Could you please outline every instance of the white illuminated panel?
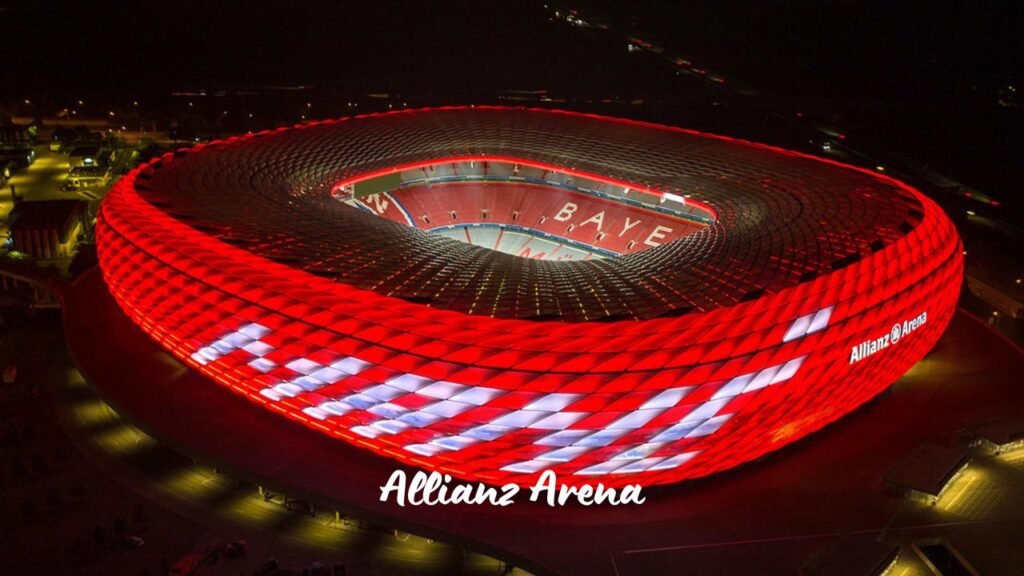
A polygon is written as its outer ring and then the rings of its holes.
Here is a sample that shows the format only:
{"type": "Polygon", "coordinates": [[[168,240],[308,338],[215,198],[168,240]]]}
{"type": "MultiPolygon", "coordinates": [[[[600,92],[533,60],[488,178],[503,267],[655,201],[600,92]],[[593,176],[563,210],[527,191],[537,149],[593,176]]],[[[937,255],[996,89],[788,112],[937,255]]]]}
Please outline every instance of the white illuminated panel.
{"type": "Polygon", "coordinates": [[[812,333],[820,331],[827,327],[829,321],[835,306],[831,306],[817,311],[814,313],[802,316],[796,319],[787,331],[783,338],[783,342],[788,342],[812,333]]]}
{"type": "MultiPolygon", "coordinates": [[[[566,410],[583,396],[569,393],[549,393],[525,404],[521,409],[506,411],[486,423],[473,425],[459,433],[439,436],[424,442],[405,445],[405,450],[428,457],[444,452],[457,451],[519,431],[547,432],[534,440],[534,444],[551,448],[533,459],[508,465],[501,470],[527,474],[573,460],[596,449],[613,446],[625,435],[642,428],[669,409],[679,406],[695,387],[685,386],[656,391],[635,410],[625,413],[602,430],[572,428],[592,413],[566,410]]],[[[503,390],[482,386],[469,386],[405,373],[338,398],[323,400],[302,410],[306,415],[319,420],[343,416],[355,411],[375,416],[378,420],[350,428],[353,433],[370,438],[401,434],[411,429],[423,428],[483,406],[507,393],[503,390]],[[396,402],[411,394],[431,399],[414,410],[396,402]]],[[[698,452],[661,456],[657,452],[679,440],[711,435],[732,419],[733,413],[720,413],[735,397],[786,381],[795,375],[807,356],[802,356],[780,364],[735,377],[722,385],[710,399],[695,405],[676,422],[649,436],[647,441],[626,445],[609,455],[607,460],[575,472],[580,475],[616,474],[668,469],[684,464],[698,452]]],[[[354,357],[346,357],[325,366],[306,358],[294,359],[283,366],[298,376],[264,388],[260,393],[273,401],[301,397],[373,367],[373,365],[354,357]]],[[[200,349],[192,358],[204,364],[240,350],[250,355],[249,366],[265,374],[279,366],[265,357],[275,348],[260,340],[271,332],[259,324],[250,324],[200,349]]],[[[833,306],[799,318],[786,330],[785,342],[825,328],[833,306]]]]}

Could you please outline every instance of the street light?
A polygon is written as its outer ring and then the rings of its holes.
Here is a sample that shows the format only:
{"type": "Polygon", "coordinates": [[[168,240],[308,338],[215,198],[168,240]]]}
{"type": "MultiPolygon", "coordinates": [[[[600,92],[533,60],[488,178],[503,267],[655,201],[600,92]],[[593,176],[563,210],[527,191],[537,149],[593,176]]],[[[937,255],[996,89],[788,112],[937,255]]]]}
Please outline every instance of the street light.
{"type": "Polygon", "coordinates": [[[998,311],[993,311],[990,319],[989,324],[994,326],[998,329],[1000,326],[999,322],[1000,320],[1000,315],[998,311]]]}

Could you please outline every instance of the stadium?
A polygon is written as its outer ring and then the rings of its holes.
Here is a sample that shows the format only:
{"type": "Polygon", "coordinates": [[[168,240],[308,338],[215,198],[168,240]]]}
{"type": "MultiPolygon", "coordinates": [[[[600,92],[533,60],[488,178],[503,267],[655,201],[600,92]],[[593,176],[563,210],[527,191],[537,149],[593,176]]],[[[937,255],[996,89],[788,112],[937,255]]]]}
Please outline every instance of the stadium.
{"type": "Polygon", "coordinates": [[[879,394],[931,350],[953,317],[962,279],[962,248],[953,226],[937,205],[914,189],[881,174],[782,149],[671,127],[571,112],[495,107],[454,107],[376,114],[308,124],[219,141],[166,155],[123,177],[102,204],[96,231],[103,281],[123,312],[165,350],[218,384],[294,422],[404,464],[479,482],[531,484],[540,472],[552,469],[566,484],[665,484],[705,476],[760,457],[821,429],[879,394]]]}

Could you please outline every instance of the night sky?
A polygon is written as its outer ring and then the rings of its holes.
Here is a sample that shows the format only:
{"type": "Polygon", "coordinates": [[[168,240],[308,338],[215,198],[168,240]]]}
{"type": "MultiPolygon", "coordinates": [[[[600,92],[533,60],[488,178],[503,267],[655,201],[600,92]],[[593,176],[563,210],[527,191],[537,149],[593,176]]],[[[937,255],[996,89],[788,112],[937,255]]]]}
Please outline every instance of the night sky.
{"type": "MultiPolygon", "coordinates": [[[[680,110],[708,103],[709,107],[675,121],[734,134],[752,122],[718,123],[711,105],[727,98],[673,77],[653,55],[626,53],[624,42],[598,30],[582,30],[551,21],[542,1],[368,2],[209,2],[198,0],[112,2],[37,2],[0,0],[0,36],[7,48],[0,62],[0,97],[23,98],[31,94],[130,93],[137,97],[183,90],[308,85],[335,95],[390,93],[438,103],[490,102],[500,90],[544,90],[571,98],[620,97],[675,102],[680,110]]],[[[571,6],[623,33],[637,34],[691,59],[753,94],[752,106],[783,111],[806,111],[846,126],[871,143],[914,158],[1006,199],[1009,205],[1019,207],[1020,184],[1024,181],[1024,108],[1005,108],[994,105],[1000,88],[1024,82],[1024,3],[1007,0],[979,3],[866,0],[695,0],[684,2],[581,0],[571,6]]]]}

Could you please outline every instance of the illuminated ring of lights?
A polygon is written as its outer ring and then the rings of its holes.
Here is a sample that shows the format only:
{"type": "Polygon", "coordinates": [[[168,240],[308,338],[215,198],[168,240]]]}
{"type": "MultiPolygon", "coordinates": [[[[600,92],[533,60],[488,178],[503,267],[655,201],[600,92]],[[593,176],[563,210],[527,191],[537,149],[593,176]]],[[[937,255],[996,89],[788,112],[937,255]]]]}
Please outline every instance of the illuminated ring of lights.
{"type": "Polygon", "coordinates": [[[882,174],[782,149],[677,128],[570,112],[494,107],[452,107],[360,116],[235,137],[161,157],[122,178],[102,204],[96,231],[101,268],[110,292],[129,317],[174,356],[245,397],[306,426],[406,464],[471,480],[528,484],[543,470],[553,470],[566,483],[660,484],[704,476],[762,456],[837,420],[885,389],[933,347],[954,313],[962,275],[961,247],[954,228],[936,204],[914,189],[882,174]],[[515,162],[554,169],[598,188],[686,198],[716,220],[681,240],[632,254],[591,262],[536,262],[431,235],[348,206],[331,196],[345,183],[437,162],[515,162]],[[898,342],[883,342],[895,324],[903,326],[898,342]]]}

